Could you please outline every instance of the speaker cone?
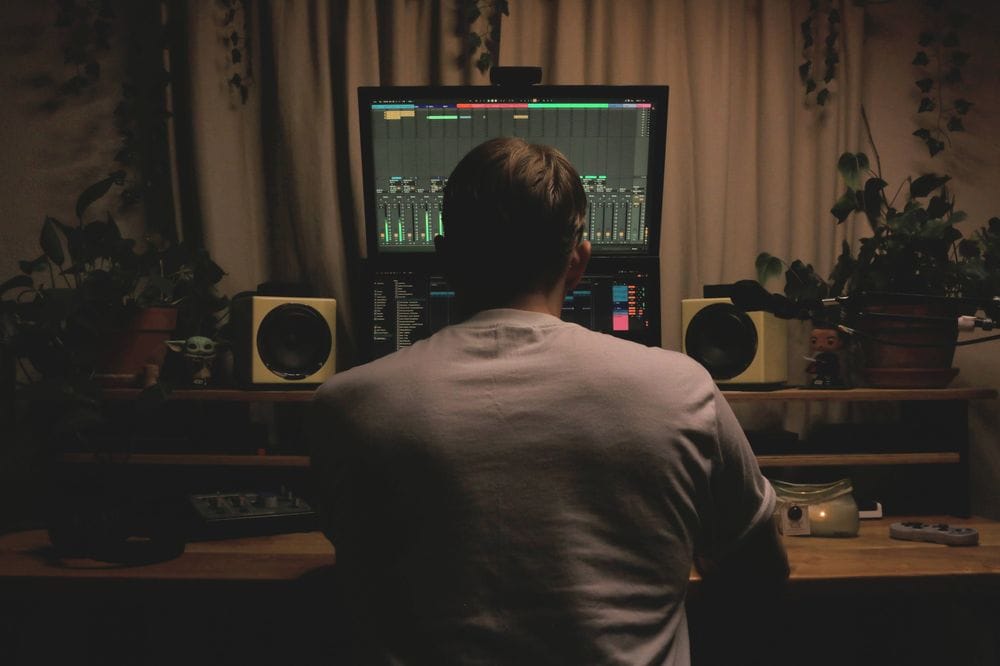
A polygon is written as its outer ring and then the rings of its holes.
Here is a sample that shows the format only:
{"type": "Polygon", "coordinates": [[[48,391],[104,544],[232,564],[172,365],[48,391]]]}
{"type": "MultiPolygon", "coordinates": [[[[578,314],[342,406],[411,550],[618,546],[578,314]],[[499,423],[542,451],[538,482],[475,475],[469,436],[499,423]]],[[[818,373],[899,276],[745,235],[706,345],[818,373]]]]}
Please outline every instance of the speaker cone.
{"type": "Polygon", "coordinates": [[[729,379],[737,376],[749,368],[757,352],[758,342],[757,330],[753,322],[745,312],[728,303],[714,303],[697,312],[689,322],[685,336],[685,347],[687,354],[703,365],[710,373],[713,378],[719,380],[729,379]]]}
{"type": "Polygon", "coordinates": [[[262,362],[271,372],[285,379],[303,379],[319,371],[329,356],[332,346],[331,334],[326,321],[316,309],[298,303],[286,303],[275,308],[265,315],[259,326],[257,336],[257,349],[262,362]]]}

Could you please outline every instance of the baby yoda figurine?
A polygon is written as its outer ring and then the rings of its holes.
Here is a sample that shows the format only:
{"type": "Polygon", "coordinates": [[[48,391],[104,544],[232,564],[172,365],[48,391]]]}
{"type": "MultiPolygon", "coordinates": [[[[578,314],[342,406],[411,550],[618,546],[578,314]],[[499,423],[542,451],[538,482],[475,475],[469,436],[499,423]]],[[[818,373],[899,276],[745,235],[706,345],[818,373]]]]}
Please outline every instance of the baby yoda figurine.
{"type": "Polygon", "coordinates": [[[211,369],[220,345],[211,339],[203,336],[192,336],[184,340],[170,340],[165,343],[171,350],[182,354],[186,362],[191,375],[191,380],[194,385],[200,387],[207,386],[211,378],[211,369]]]}

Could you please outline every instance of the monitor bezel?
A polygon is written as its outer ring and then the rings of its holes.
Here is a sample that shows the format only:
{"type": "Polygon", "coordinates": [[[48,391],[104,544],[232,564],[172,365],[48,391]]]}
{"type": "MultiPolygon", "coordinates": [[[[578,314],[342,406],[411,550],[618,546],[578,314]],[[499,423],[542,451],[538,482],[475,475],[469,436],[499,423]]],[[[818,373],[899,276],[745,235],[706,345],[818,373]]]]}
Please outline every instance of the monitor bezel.
{"type": "Polygon", "coordinates": [[[374,162],[370,105],[382,101],[401,101],[407,99],[455,98],[468,100],[522,98],[527,95],[553,100],[588,99],[633,99],[650,101],[659,112],[652,115],[655,120],[651,125],[650,142],[649,182],[654,190],[647,198],[647,224],[649,241],[645,251],[627,252],[595,252],[595,256],[628,258],[633,257],[657,257],[659,253],[664,186],[669,87],[665,85],[533,85],[521,86],[363,86],[358,88],[359,133],[362,167],[366,246],[368,258],[399,257],[400,263],[428,265],[429,260],[420,258],[434,255],[434,251],[381,251],[378,246],[378,232],[373,222],[376,218],[376,196],[373,180],[374,162]]]}

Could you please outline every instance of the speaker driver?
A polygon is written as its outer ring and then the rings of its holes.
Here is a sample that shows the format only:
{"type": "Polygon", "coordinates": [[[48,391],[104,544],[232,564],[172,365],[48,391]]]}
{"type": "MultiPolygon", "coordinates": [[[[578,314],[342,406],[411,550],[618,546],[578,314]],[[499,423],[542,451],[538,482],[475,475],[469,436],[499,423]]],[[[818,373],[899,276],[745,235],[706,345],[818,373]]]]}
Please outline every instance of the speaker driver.
{"type": "Polygon", "coordinates": [[[699,310],[689,322],[685,336],[685,346],[687,354],[702,364],[714,379],[729,379],[739,375],[749,368],[757,353],[758,341],[756,326],[747,314],[730,303],[716,303],[699,310]]]}
{"type": "Polygon", "coordinates": [[[285,379],[302,379],[315,373],[323,366],[330,354],[332,346],[332,337],[326,320],[314,308],[295,303],[286,303],[275,308],[266,314],[259,325],[257,336],[257,346],[260,359],[268,370],[285,379]]]}

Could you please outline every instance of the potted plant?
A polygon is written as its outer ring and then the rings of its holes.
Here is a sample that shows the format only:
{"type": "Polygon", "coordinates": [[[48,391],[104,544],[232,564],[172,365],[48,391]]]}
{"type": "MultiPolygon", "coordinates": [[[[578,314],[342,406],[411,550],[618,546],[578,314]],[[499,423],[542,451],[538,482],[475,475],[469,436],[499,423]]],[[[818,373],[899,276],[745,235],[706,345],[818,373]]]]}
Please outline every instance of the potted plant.
{"type": "Polygon", "coordinates": [[[76,202],[77,225],[68,225],[46,216],[39,235],[41,254],[36,258],[19,262],[22,273],[0,284],[0,354],[9,370],[3,380],[8,387],[16,381],[16,396],[25,400],[38,417],[28,420],[45,431],[34,435],[47,439],[77,436],[101,422],[101,390],[110,385],[137,385],[143,365],[162,362],[167,349],[163,343],[173,335],[214,334],[214,315],[225,307],[228,300],[215,294],[215,286],[224,274],[204,250],[166,243],[154,236],[140,244],[122,235],[112,215],[84,222],[86,211],[122,179],[118,172],[85,189],[76,202]]]}
{"type": "Polygon", "coordinates": [[[967,216],[955,208],[955,199],[947,187],[950,177],[931,173],[908,178],[890,192],[873,143],[875,170],[865,153],[843,153],[836,166],[847,187],[830,211],[839,225],[854,214],[863,214],[872,233],[861,240],[856,256],[846,241],[828,280],[819,276],[811,265],[798,259],[788,264],[765,252],[755,260],[760,283],[785,271],[785,295],[797,303],[816,303],[819,299],[849,296],[853,307],[845,309],[846,325],[860,341],[864,359],[863,378],[871,386],[916,387],[946,386],[957,373],[952,364],[959,315],[976,311],[976,300],[1000,294],[1000,219],[994,218],[967,237],[955,226],[967,216]]]}

